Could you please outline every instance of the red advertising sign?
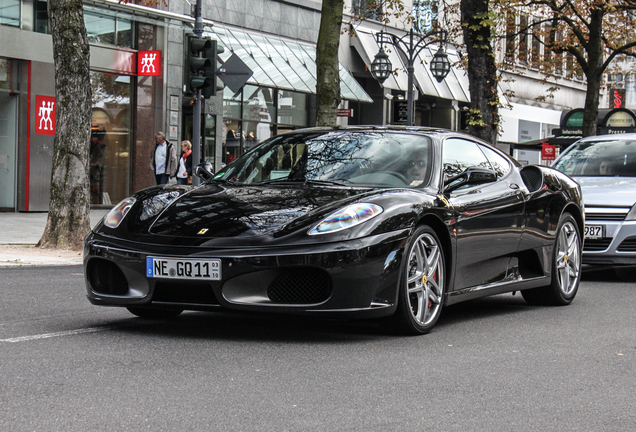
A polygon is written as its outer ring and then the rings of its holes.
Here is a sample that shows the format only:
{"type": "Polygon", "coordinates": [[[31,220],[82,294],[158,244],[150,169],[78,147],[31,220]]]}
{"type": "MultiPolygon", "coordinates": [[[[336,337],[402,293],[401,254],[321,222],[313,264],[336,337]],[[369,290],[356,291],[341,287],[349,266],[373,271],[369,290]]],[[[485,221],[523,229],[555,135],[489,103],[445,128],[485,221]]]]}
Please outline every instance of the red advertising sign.
{"type": "Polygon", "coordinates": [[[625,95],[625,90],[623,89],[612,89],[611,92],[611,97],[610,106],[613,108],[623,108],[624,99],[625,95]]]}
{"type": "Polygon", "coordinates": [[[546,142],[542,142],[542,159],[545,160],[554,160],[555,158],[555,145],[551,145],[546,142]]]}
{"type": "Polygon", "coordinates": [[[353,109],[345,109],[339,108],[337,111],[337,116],[340,117],[353,117],[353,109]]]}
{"type": "Polygon", "coordinates": [[[35,100],[35,134],[55,135],[56,113],[56,97],[44,96],[36,95],[35,100]]]}
{"type": "Polygon", "coordinates": [[[161,68],[162,62],[162,56],[161,51],[138,51],[137,60],[137,76],[161,76],[162,72],[161,68]]]}

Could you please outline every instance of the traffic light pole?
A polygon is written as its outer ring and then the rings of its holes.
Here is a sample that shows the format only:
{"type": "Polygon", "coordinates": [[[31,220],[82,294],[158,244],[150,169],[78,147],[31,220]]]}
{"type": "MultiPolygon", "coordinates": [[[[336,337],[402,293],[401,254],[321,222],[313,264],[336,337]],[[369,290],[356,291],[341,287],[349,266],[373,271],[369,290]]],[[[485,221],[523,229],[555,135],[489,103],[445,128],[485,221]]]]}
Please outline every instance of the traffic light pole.
{"type": "MultiPolygon", "coordinates": [[[[196,91],[193,109],[193,131],[192,154],[192,166],[193,170],[197,165],[201,163],[201,130],[202,92],[200,88],[196,91]]],[[[202,8],[202,0],[196,0],[195,11],[195,16],[194,33],[198,39],[202,38],[203,31],[202,8]]],[[[193,174],[192,183],[194,185],[199,185],[199,178],[193,174]]]]}

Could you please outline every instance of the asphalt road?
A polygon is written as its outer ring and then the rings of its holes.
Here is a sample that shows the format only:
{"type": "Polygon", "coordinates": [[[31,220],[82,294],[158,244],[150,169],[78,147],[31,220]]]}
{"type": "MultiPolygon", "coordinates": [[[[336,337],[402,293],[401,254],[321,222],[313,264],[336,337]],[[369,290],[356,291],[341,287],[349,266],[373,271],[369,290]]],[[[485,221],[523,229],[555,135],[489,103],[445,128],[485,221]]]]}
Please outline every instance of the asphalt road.
{"type": "Polygon", "coordinates": [[[319,321],[258,315],[186,313],[171,322],[156,322],[134,318],[124,309],[94,307],[85,300],[82,267],[0,268],[0,431],[411,431],[636,431],[636,268],[586,271],[577,298],[569,307],[535,307],[526,305],[520,295],[503,295],[446,308],[436,328],[428,336],[400,338],[386,333],[374,322],[319,321]]]}

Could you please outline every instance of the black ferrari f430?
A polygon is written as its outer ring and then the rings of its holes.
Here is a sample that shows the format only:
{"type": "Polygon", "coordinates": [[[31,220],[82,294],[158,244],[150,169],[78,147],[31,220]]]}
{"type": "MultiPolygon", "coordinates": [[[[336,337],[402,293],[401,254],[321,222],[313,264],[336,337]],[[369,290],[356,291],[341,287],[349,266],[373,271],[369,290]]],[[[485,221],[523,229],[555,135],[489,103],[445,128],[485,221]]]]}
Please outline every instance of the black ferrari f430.
{"type": "Polygon", "coordinates": [[[580,278],[584,211],[580,186],[565,174],[544,166],[522,166],[503,152],[471,136],[441,129],[392,127],[349,127],[299,130],[272,137],[215,173],[206,164],[196,168],[202,184],[198,186],[167,185],[147,188],[118,203],[85,238],[84,263],[88,300],[95,305],[125,307],[134,314],[146,318],[169,318],[188,310],[214,311],[222,309],[301,314],[317,317],[366,318],[389,317],[384,321],[405,333],[424,334],[435,325],[445,305],[484,296],[519,291],[530,304],[567,305],[575,298],[580,278]]]}

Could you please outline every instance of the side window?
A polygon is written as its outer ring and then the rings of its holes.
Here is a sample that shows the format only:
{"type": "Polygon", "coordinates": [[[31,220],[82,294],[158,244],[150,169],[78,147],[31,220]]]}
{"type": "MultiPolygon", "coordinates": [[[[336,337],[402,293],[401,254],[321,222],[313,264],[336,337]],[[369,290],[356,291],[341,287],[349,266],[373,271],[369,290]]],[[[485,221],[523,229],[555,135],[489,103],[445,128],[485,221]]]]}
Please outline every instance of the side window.
{"type": "Polygon", "coordinates": [[[444,180],[461,173],[471,166],[491,169],[489,161],[476,143],[457,138],[450,138],[443,142],[443,162],[444,180]]]}
{"type": "Polygon", "coordinates": [[[492,167],[497,173],[498,177],[500,178],[504,176],[510,172],[511,168],[510,162],[504,157],[495,151],[488,147],[480,145],[480,149],[484,152],[492,167]]]}

